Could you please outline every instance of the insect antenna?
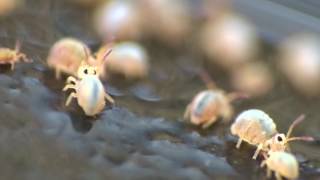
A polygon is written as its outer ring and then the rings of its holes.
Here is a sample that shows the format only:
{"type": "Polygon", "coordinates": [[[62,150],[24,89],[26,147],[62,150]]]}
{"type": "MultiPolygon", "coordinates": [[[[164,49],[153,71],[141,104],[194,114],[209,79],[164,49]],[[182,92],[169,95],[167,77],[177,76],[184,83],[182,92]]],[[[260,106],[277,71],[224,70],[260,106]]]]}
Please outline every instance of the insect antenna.
{"type": "Polygon", "coordinates": [[[206,70],[202,69],[201,68],[198,72],[199,75],[201,79],[206,85],[208,89],[215,89],[217,88],[216,84],[212,79],[206,70]]]}
{"type": "Polygon", "coordinates": [[[241,92],[232,92],[228,94],[227,97],[228,98],[230,102],[240,99],[246,99],[250,97],[248,94],[241,92]]]}
{"type": "Polygon", "coordinates": [[[292,132],[295,127],[296,126],[300,123],[305,119],[305,115],[303,114],[302,114],[296,118],[290,126],[286,135],[286,138],[289,138],[292,132]]]}
{"type": "Polygon", "coordinates": [[[311,142],[316,140],[312,137],[310,136],[301,136],[299,137],[292,137],[287,139],[287,142],[292,141],[297,141],[298,140],[303,141],[307,141],[311,142]]]}
{"type": "Polygon", "coordinates": [[[18,54],[20,52],[21,46],[21,41],[20,40],[16,40],[15,45],[15,50],[18,54]]]}
{"type": "Polygon", "coordinates": [[[111,54],[112,50],[113,49],[109,49],[108,52],[107,50],[103,57],[103,61],[101,62],[102,64],[106,61],[107,57],[111,54]]]}
{"type": "Polygon", "coordinates": [[[20,52],[21,50],[21,48],[22,44],[20,40],[16,40],[15,44],[15,48],[16,54],[17,54],[19,58],[20,57],[26,62],[33,62],[33,60],[32,59],[28,59],[25,54],[20,52]]]}
{"type": "Polygon", "coordinates": [[[90,57],[88,49],[84,46],[83,47],[85,54],[85,60],[88,64],[89,62],[89,57],[90,57]]]}
{"type": "Polygon", "coordinates": [[[102,61],[100,63],[101,65],[104,64],[105,61],[107,56],[111,53],[112,49],[111,47],[113,46],[115,38],[115,36],[111,36],[113,37],[109,37],[107,41],[106,41],[104,46],[106,50],[106,52],[101,56],[103,57],[98,57],[97,56],[98,60],[102,61]],[[109,49],[109,50],[106,49],[110,48],[109,49]]]}
{"type": "Polygon", "coordinates": [[[294,128],[305,119],[305,115],[304,114],[300,114],[302,115],[298,116],[290,126],[287,133],[286,138],[287,138],[287,142],[300,140],[301,141],[310,141],[308,142],[314,141],[314,138],[309,136],[292,137],[290,139],[290,136],[294,128]]]}

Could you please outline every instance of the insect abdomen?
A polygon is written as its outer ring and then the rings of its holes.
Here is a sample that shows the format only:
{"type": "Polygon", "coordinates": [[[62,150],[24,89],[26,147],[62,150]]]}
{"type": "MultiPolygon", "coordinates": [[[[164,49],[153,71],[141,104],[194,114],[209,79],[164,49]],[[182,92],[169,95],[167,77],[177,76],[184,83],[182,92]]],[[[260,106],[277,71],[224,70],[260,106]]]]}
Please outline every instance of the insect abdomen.
{"type": "Polygon", "coordinates": [[[103,87],[99,81],[94,78],[84,78],[80,83],[78,93],[78,100],[80,105],[83,109],[87,115],[92,115],[96,114],[101,111],[101,107],[104,102],[103,91],[104,93],[103,87]]]}
{"type": "Polygon", "coordinates": [[[237,135],[242,139],[243,139],[249,143],[255,145],[262,143],[268,139],[270,138],[261,125],[258,119],[241,119],[232,124],[231,129],[232,134],[237,135]]]}
{"type": "Polygon", "coordinates": [[[204,92],[204,94],[200,94],[199,100],[196,99],[195,101],[194,112],[193,110],[193,115],[197,116],[201,116],[204,112],[208,106],[214,99],[214,95],[210,94],[211,93],[204,92]]]}
{"type": "Polygon", "coordinates": [[[232,134],[237,135],[251,144],[257,144],[262,143],[273,136],[277,131],[276,132],[276,127],[273,121],[267,114],[260,110],[256,109],[251,109],[243,112],[238,116],[233,124],[232,123],[231,130],[232,134]]]}

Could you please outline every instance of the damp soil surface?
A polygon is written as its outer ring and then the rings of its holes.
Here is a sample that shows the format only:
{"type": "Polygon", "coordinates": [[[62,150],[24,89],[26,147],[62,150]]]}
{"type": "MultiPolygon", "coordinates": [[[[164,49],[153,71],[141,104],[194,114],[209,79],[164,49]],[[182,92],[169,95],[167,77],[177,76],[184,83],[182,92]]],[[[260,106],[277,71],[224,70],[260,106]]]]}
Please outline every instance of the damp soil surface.
{"type": "MultiPolygon", "coordinates": [[[[94,50],[101,44],[93,32],[89,11],[58,0],[28,0],[25,6],[10,16],[0,19],[0,46],[13,47],[16,39],[22,40],[23,44],[22,49],[34,62],[30,64],[19,63],[13,72],[6,66],[0,66],[0,169],[1,179],[148,179],[265,179],[266,171],[260,168],[261,157],[256,161],[251,159],[255,148],[244,143],[240,150],[235,148],[236,138],[230,135],[229,124],[217,123],[211,128],[204,130],[182,122],[182,115],[186,106],[194,95],[205,87],[193,69],[202,66],[204,57],[196,51],[192,42],[186,43],[183,48],[169,48],[164,45],[146,40],[142,42],[150,52],[152,68],[149,79],[142,82],[126,83],[119,79],[104,82],[107,90],[116,100],[115,106],[107,106],[101,114],[93,118],[85,116],[74,100],[70,107],[65,107],[64,103],[67,95],[61,91],[65,80],[56,80],[52,71],[46,67],[46,56],[51,45],[58,39],[65,36],[73,36],[84,41],[94,50]]],[[[260,108],[268,112],[276,121],[279,131],[285,132],[292,121],[301,113],[305,113],[308,118],[294,131],[295,135],[310,135],[320,140],[320,98],[307,99],[292,90],[285,79],[275,70],[276,85],[272,92],[261,98],[241,100],[233,103],[237,113],[249,108],[260,108]]],[[[301,179],[320,179],[320,142],[311,143],[292,143],[291,149],[297,156],[300,163],[301,179]]],[[[207,65],[208,70],[219,86],[231,92],[227,73],[207,65]]],[[[272,44],[266,47],[266,55],[272,54],[272,44]]]]}

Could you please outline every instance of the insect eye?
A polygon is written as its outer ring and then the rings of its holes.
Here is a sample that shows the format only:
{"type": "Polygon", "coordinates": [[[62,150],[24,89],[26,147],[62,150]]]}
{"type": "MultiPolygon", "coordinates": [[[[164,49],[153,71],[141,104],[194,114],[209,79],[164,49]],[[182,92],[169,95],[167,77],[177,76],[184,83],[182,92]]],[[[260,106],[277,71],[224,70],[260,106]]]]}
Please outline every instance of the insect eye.
{"type": "Polygon", "coordinates": [[[88,69],[85,69],[84,72],[86,74],[88,74],[88,69]]]}
{"type": "Polygon", "coordinates": [[[96,70],[95,71],[94,69],[93,74],[96,75],[96,70]]]}
{"type": "Polygon", "coordinates": [[[278,136],[277,139],[280,143],[282,140],[283,140],[281,136],[278,136]]]}

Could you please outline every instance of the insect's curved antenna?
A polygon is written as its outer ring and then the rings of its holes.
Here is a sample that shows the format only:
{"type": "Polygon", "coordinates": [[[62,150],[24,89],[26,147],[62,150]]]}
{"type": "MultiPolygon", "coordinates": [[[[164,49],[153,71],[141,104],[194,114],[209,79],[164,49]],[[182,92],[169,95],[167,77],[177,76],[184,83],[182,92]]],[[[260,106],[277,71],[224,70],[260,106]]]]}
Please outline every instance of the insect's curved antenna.
{"type": "Polygon", "coordinates": [[[21,46],[21,41],[20,40],[16,40],[15,45],[15,50],[16,52],[20,52],[21,46]]]}
{"type": "Polygon", "coordinates": [[[215,89],[217,88],[216,84],[209,75],[208,72],[202,69],[201,68],[198,72],[199,75],[202,80],[206,85],[208,89],[215,89]]]}
{"type": "Polygon", "coordinates": [[[89,57],[90,55],[88,54],[90,54],[87,47],[83,46],[83,47],[85,54],[85,60],[88,64],[89,62],[88,63],[89,57]]]}
{"type": "Polygon", "coordinates": [[[227,93],[227,98],[228,98],[230,102],[240,99],[246,99],[250,97],[248,94],[240,92],[232,92],[228,94],[227,93]]]}
{"type": "Polygon", "coordinates": [[[107,57],[111,54],[112,50],[113,49],[110,49],[107,51],[106,52],[103,56],[103,59],[102,64],[105,60],[106,62],[107,57]]]}
{"type": "Polygon", "coordinates": [[[287,142],[292,141],[297,141],[298,140],[303,141],[307,141],[311,142],[316,140],[312,137],[310,136],[301,136],[299,137],[292,137],[287,139],[287,142]]]}
{"type": "MultiPolygon", "coordinates": [[[[111,36],[111,38],[110,36],[106,42],[105,41],[106,47],[112,47],[114,43],[115,39],[115,36],[111,36]]],[[[102,65],[111,52],[112,52],[112,48],[111,48],[107,51],[106,52],[102,57],[101,62],[102,65]]]]}
{"type": "Polygon", "coordinates": [[[305,119],[305,115],[303,114],[302,114],[296,118],[290,126],[286,135],[286,138],[289,138],[292,132],[295,127],[296,126],[300,123],[305,119]]]}

